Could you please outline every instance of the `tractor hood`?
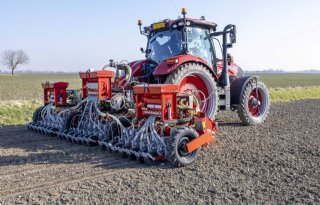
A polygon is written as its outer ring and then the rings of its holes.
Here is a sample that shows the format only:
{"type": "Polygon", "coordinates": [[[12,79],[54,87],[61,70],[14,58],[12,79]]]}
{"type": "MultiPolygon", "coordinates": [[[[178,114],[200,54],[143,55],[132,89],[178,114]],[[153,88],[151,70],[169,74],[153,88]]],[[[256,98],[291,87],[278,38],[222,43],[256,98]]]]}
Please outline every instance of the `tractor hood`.
{"type": "Polygon", "coordinates": [[[141,67],[145,64],[151,63],[151,61],[147,59],[143,59],[145,60],[140,60],[134,61],[129,63],[130,68],[131,66],[132,71],[132,75],[135,77],[141,76],[142,74],[142,72],[141,67]]]}

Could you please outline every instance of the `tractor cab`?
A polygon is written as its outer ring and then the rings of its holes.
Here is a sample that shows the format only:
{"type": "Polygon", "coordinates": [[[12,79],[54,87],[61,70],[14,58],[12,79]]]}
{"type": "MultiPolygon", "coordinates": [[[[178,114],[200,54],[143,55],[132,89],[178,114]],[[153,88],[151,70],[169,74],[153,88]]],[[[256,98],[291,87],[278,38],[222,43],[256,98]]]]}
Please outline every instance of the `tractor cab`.
{"type": "Polygon", "coordinates": [[[216,24],[208,22],[204,20],[192,19],[185,19],[181,18],[176,20],[166,20],[153,24],[149,27],[145,27],[145,32],[149,33],[147,48],[145,52],[147,58],[154,62],[158,64],[174,56],[180,55],[187,54],[199,57],[206,61],[211,67],[215,67],[216,65],[215,51],[212,43],[210,34],[214,32],[216,27],[216,24]],[[184,20],[186,23],[186,28],[184,25],[184,20]]]}
{"type": "Polygon", "coordinates": [[[152,24],[142,29],[142,20],[137,21],[140,28],[140,33],[148,37],[148,42],[145,50],[141,47],[141,51],[145,53],[147,59],[156,64],[159,64],[175,56],[186,55],[194,56],[205,63],[206,66],[219,78],[221,73],[223,76],[219,85],[224,86],[229,86],[229,78],[232,79],[238,75],[242,75],[242,71],[240,67],[234,64],[232,56],[226,52],[228,48],[232,47],[232,44],[236,42],[236,29],[234,25],[227,25],[224,30],[220,32],[216,32],[217,24],[213,22],[206,21],[204,15],[200,19],[186,18],[186,9],[182,10],[183,17],[175,20],[166,19],[162,21],[152,24]],[[218,41],[217,36],[223,36],[223,47],[220,42],[216,41],[219,45],[216,45],[221,48],[221,53],[223,54],[222,59],[218,59],[215,50],[214,39],[218,41]],[[226,68],[226,72],[223,72],[225,64],[226,68]],[[228,42],[227,35],[229,33],[229,40],[228,42]]]}

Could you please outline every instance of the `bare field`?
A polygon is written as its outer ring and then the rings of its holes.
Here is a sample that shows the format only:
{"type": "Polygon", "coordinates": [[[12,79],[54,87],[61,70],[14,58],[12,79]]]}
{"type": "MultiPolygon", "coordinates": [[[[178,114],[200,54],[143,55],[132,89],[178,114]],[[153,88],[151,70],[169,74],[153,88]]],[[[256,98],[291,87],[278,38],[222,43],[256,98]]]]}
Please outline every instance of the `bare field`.
{"type": "Polygon", "coordinates": [[[250,73],[250,75],[256,75],[260,77],[266,84],[269,88],[276,88],[299,87],[316,86],[320,86],[320,73],[260,73],[254,74],[250,73]]]}
{"type": "Polygon", "coordinates": [[[154,166],[149,166],[114,155],[109,154],[97,147],[88,147],[72,144],[59,139],[41,135],[27,131],[26,126],[4,126],[0,128],[0,204],[320,204],[320,134],[319,130],[320,112],[320,100],[304,100],[281,104],[273,104],[268,121],[263,126],[241,126],[235,113],[227,113],[219,116],[218,142],[202,153],[200,158],[192,166],[176,169],[165,163],[154,166]]]}

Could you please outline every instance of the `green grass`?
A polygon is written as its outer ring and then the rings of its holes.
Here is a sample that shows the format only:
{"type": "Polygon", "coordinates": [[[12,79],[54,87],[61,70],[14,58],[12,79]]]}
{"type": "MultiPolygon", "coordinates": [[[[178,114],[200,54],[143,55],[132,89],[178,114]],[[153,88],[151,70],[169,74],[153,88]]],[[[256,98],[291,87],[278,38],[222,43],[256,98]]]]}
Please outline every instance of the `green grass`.
{"type": "Polygon", "coordinates": [[[272,102],[285,102],[297,100],[308,99],[320,99],[320,87],[297,87],[295,88],[269,88],[269,91],[272,102]]]}
{"type": "Polygon", "coordinates": [[[12,125],[25,124],[32,121],[32,117],[33,113],[38,107],[42,105],[41,103],[43,103],[40,101],[33,100],[31,101],[4,101],[0,102],[0,125],[12,125]]]}

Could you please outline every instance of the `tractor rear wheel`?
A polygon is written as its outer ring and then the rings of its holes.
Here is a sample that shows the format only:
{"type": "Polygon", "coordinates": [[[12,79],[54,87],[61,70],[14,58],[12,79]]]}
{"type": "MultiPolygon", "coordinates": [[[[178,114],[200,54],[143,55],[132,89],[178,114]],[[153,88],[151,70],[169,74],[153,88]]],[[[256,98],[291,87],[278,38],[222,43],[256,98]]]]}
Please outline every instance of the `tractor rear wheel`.
{"type": "Polygon", "coordinates": [[[248,125],[254,125],[261,124],[265,121],[267,117],[269,112],[270,102],[269,94],[267,88],[263,82],[259,81],[255,82],[251,81],[247,83],[243,91],[240,99],[240,103],[238,107],[238,114],[243,124],[248,125]]]}
{"type": "Polygon", "coordinates": [[[238,71],[236,76],[230,76],[229,78],[230,86],[234,80],[240,77],[243,77],[244,75],[243,71],[239,66],[238,71]]]}
{"type": "Polygon", "coordinates": [[[199,154],[201,150],[201,148],[199,148],[190,153],[187,152],[186,145],[187,143],[198,137],[198,133],[193,129],[188,127],[182,127],[172,131],[171,135],[168,141],[167,150],[167,154],[166,158],[172,165],[176,167],[180,167],[185,166],[191,164],[195,161],[199,154]]]}
{"type": "Polygon", "coordinates": [[[215,80],[213,76],[207,68],[200,64],[192,63],[186,63],[181,66],[168,76],[165,83],[179,85],[180,87],[179,93],[192,92],[199,101],[200,105],[200,110],[205,113],[209,117],[214,120],[218,109],[218,92],[215,80]]]}

